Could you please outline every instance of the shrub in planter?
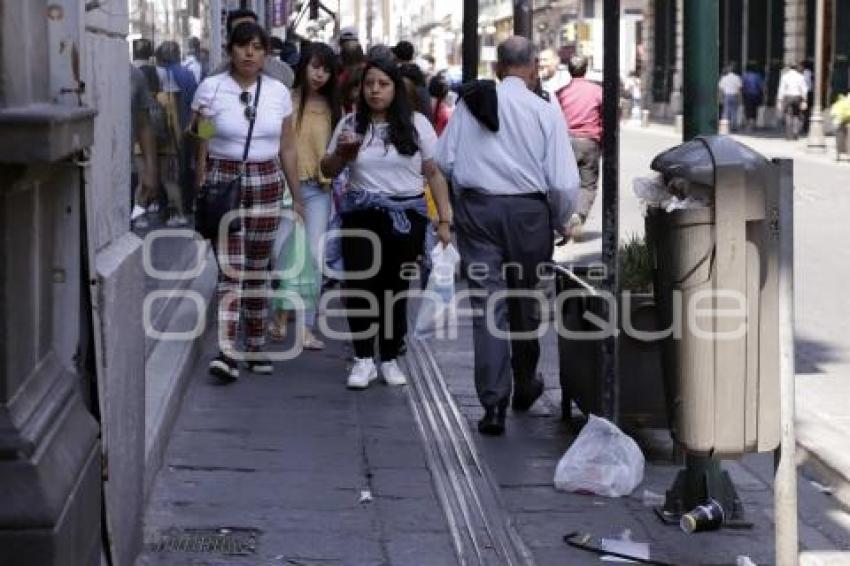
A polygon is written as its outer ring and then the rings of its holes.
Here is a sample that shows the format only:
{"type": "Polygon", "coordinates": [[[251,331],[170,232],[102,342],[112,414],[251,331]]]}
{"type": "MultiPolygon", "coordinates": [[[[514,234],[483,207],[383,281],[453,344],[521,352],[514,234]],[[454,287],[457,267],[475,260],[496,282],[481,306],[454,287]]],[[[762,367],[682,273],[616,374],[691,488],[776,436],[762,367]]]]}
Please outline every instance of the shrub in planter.
{"type": "MultiPolygon", "coordinates": [[[[633,426],[665,427],[667,423],[663,386],[660,342],[642,342],[624,331],[624,320],[628,319],[630,328],[646,331],[658,331],[658,318],[652,293],[654,274],[653,257],[644,239],[632,235],[620,245],[619,256],[620,299],[618,303],[618,310],[628,309],[628,313],[618,312],[617,321],[620,332],[620,416],[624,423],[633,426]]],[[[583,414],[602,414],[603,382],[601,373],[602,339],[576,339],[565,337],[562,331],[558,341],[563,410],[564,419],[570,417],[570,402],[574,400],[583,414]]],[[[587,313],[602,316],[604,312],[604,300],[588,292],[564,301],[560,319],[563,329],[575,333],[591,333],[601,329],[583,317],[587,313]]],[[[581,266],[572,266],[576,275],[593,285],[592,270],[581,266]]],[[[567,277],[559,277],[557,281],[558,292],[576,289],[577,285],[567,277]]]]}

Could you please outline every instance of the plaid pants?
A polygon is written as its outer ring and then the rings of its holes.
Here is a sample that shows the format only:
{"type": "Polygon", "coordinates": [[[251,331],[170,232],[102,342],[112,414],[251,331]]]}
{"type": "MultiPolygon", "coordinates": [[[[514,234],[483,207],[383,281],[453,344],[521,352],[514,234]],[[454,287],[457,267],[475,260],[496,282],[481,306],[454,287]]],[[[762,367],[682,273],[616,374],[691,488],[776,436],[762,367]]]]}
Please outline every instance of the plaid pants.
{"type": "MultiPolygon", "coordinates": [[[[226,248],[218,252],[220,271],[217,291],[218,299],[219,349],[231,356],[238,350],[236,345],[241,313],[245,334],[246,351],[260,351],[265,343],[265,323],[267,316],[267,296],[268,264],[279,221],[280,204],[284,185],[284,177],[278,160],[258,163],[248,163],[242,182],[242,230],[229,234],[226,248]]],[[[241,162],[213,159],[208,159],[207,183],[228,182],[238,174],[241,162]]]]}

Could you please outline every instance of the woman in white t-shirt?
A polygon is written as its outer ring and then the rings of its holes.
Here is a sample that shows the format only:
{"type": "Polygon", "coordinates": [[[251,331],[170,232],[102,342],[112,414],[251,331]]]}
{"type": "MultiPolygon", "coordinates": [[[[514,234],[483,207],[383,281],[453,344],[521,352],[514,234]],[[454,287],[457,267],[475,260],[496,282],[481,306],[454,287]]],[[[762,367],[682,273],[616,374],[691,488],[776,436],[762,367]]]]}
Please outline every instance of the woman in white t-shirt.
{"type": "Polygon", "coordinates": [[[348,388],[363,389],[377,377],[376,354],[380,357],[382,378],[390,385],[403,385],[407,380],[395,362],[404,344],[406,329],[406,293],[410,280],[404,277],[403,269],[422,255],[428,221],[424,190],[426,180],[433,192],[439,215],[437,232],[441,242],[446,246],[450,241],[451,216],[446,181],[432,160],[437,136],[428,120],[409,106],[402,77],[393,60],[372,58],[365,67],[356,114],[347,115],[337,126],[321,165],[326,177],[334,177],[348,165],[350,174],[349,187],[343,196],[340,209],[342,221],[342,253],[345,270],[346,304],[356,359],[347,382],[348,388]],[[347,231],[371,232],[380,242],[380,250],[369,239],[347,231]],[[377,300],[378,309],[374,316],[364,316],[374,304],[377,300]]]}
{"type": "Polygon", "coordinates": [[[209,372],[223,381],[232,381],[238,377],[236,340],[240,318],[245,324],[246,351],[242,356],[253,373],[272,373],[272,364],[261,352],[264,345],[267,304],[265,292],[269,259],[279,221],[279,213],[285,178],[292,192],[296,214],[303,214],[292,122],[292,103],[289,91],[282,83],[261,74],[270,41],[266,31],[256,24],[244,23],[234,28],[227,48],[231,63],[230,71],[209,77],[199,86],[192,104],[196,134],[204,141],[198,145],[197,177],[199,190],[206,184],[229,182],[242,172],[242,225],[240,230],[229,234],[217,251],[221,270],[218,287],[219,355],[210,363],[209,372]],[[243,153],[252,119],[254,125],[248,153],[243,167],[243,153]]]}

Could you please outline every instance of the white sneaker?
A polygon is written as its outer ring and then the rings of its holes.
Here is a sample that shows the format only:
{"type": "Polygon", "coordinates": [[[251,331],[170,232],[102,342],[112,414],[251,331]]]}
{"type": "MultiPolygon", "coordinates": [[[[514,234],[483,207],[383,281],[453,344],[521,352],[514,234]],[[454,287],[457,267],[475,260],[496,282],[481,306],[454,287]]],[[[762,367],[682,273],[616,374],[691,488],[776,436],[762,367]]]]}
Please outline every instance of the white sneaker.
{"type": "Polygon", "coordinates": [[[131,212],[131,220],[135,220],[146,213],[146,209],[142,207],[137,204],[133,208],[131,212]]]}
{"type": "Polygon", "coordinates": [[[188,224],[187,220],[183,215],[179,214],[175,214],[169,218],[166,222],[166,226],[175,228],[179,227],[183,227],[188,224]]]}
{"type": "Polygon", "coordinates": [[[132,227],[135,229],[147,229],[150,225],[148,219],[144,216],[140,216],[132,221],[132,227]]]}
{"type": "Polygon", "coordinates": [[[568,227],[570,236],[573,241],[577,242],[581,241],[583,225],[584,221],[579,213],[573,213],[568,222],[568,227]]]}
{"type": "Polygon", "coordinates": [[[381,373],[385,382],[391,386],[399,386],[407,384],[407,379],[395,360],[381,363],[381,373]]]}
{"type": "Polygon", "coordinates": [[[370,383],[377,378],[377,370],[373,358],[355,358],[355,362],[347,381],[347,387],[351,389],[364,389],[368,387],[370,383]]]}

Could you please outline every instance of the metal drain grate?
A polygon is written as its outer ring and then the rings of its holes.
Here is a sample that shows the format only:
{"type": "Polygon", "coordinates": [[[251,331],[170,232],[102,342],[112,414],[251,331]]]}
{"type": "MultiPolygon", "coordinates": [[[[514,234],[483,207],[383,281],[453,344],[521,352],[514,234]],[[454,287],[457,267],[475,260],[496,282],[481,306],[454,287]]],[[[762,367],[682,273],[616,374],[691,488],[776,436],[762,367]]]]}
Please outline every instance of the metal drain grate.
{"type": "Polygon", "coordinates": [[[160,532],[146,543],[147,550],[154,553],[200,553],[243,556],[255,554],[256,550],[256,544],[259,531],[255,529],[233,528],[222,528],[218,529],[177,529],[160,532]]]}

